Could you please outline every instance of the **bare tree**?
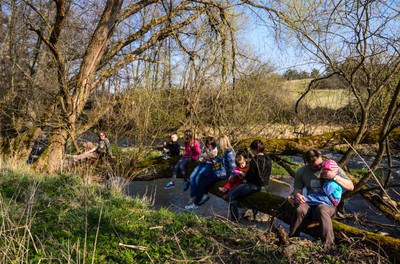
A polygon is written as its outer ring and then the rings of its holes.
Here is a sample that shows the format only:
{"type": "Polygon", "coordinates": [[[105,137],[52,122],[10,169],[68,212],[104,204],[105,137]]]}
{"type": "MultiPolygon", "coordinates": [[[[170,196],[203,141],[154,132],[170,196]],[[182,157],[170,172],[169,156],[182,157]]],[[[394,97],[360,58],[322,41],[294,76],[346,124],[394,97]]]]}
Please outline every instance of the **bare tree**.
{"type": "MultiPolygon", "coordinates": [[[[391,130],[398,126],[398,91],[397,78],[400,68],[400,59],[398,47],[400,46],[399,31],[395,25],[399,18],[400,12],[391,1],[349,1],[311,2],[307,5],[302,5],[298,2],[282,1],[280,7],[276,8],[271,1],[263,5],[250,1],[242,1],[257,9],[265,11],[278,31],[296,40],[300,48],[308,54],[311,60],[324,65],[331,70],[330,74],[342,76],[356,100],[360,110],[360,118],[356,137],[349,139],[353,145],[359,144],[372,127],[379,126],[381,130],[380,139],[380,148],[371,169],[374,170],[378,167],[385,149],[385,142],[391,130]]],[[[306,96],[309,91],[315,88],[319,79],[314,79],[302,96],[306,96]]],[[[342,158],[341,163],[345,164],[353,152],[351,148],[342,158]]],[[[370,175],[368,175],[356,186],[356,190],[361,188],[370,175]]]]}
{"type": "MultiPolygon", "coordinates": [[[[56,170],[67,142],[81,134],[97,123],[99,119],[111,109],[115,102],[111,97],[101,105],[88,111],[85,107],[88,100],[94,92],[107,86],[113,91],[129,86],[119,76],[121,72],[129,68],[142,70],[140,62],[157,63],[150,55],[167,41],[171,41],[188,55],[197,51],[192,49],[191,36],[194,22],[218,36],[216,41],[204,42],[201,44],[220,47],[221,53],[226,55],[224,51],[231,38],[226,37],[225,32],[230,32],[229,16],[226,15],[226,10],[231,7],[228,2],[210,1],[172,1],[150,0],[134,1],[108,0],[103,5],[95,1],[81,5],[80,1],[68,1],[64,0],[32,1],[25,0],[19,6],[27,11],[22,18],[31,32],[36,33],[42,52],[47,54],[48,76],[53,88],[41,112],[29,130],[21,133],[9,143],[9,148],[13,154],[25,154],[40,131],[50,132],[48,147],[35,165],[37,169],[51,171],[56,170]]],[[[226,65],[221,70],[226,79],[226,65]]]]}

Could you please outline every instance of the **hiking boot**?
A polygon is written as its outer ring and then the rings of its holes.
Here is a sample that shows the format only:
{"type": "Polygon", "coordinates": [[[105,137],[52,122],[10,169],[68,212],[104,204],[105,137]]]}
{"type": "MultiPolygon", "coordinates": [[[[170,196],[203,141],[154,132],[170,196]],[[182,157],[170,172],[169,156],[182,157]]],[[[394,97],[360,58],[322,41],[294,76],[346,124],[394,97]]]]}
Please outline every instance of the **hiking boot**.
{"type": "Polygon", "coordinates": [[[198,206],[193,203],[191,203],[186,206],[185,207],[186,210],[193,210],[198,209],[198,206]]]}
{"type": "Polygon", "coordinates": [[[175,186],[174,182],[170,181],[170,183],[169,181],[165,187],[165,189],[171,189],[175,187],[175,186]]]}
{"type": "Polygon", "coordinates": [[[184,181],[183,186],[183,191],[187,191],[189,188],[189,182],[188,181],[184,181]]]}
{"type": "Polygon", "coordinates": [[[199,205],[201,205],[208,201],[210,198],[207,194],[204,194],[200,202],[199,201],[199,205]]]}

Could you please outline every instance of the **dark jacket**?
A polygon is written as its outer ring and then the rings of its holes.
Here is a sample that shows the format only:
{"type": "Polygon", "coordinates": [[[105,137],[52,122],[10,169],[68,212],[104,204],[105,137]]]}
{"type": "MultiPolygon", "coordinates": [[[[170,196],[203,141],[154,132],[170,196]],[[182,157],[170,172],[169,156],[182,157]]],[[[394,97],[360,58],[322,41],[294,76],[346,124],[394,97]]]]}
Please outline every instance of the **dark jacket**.
{"type": "Polygon", "coordinates": [[[180,146],[178,142],[171,141],[166,144],[165,148],[169,150],[169,155],[172,156],[178,156],[180,152],[180,146]]]}
{"type": "Polygon", "coordinates": [[[247,173],[245,177],[248,183],[251,183],[258,186],[267,186],[269,182],[271,171],[272,164],[271,159],[268,155],[257,155],[251,160],[250,165],[249,171],[247,173]]]}

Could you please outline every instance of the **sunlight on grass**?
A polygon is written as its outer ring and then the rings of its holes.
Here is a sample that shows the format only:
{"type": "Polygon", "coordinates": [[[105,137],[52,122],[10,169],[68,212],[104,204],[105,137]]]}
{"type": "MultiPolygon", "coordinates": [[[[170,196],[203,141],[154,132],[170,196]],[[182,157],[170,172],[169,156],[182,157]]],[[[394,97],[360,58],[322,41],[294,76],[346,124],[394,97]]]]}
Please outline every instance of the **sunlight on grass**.
{"type": "MultiPolygon", "coordinates": [[[[304,99],[303,104],[308,104],[312,108],[321,107],[325,107],[333,109],[338,109],[347,105],[352,101],[353,96],[350,95],[348,91],[341,89],[322,89],[320,90],[311,90],[308,94],[304,99]]],[[[312,79],[305,79],[301,80],[296,80],[286,81],[283,86],[287,89],[288,98],[294,101],[300,98],[301,94],[306,90],[309,83],[312,79]]]]}

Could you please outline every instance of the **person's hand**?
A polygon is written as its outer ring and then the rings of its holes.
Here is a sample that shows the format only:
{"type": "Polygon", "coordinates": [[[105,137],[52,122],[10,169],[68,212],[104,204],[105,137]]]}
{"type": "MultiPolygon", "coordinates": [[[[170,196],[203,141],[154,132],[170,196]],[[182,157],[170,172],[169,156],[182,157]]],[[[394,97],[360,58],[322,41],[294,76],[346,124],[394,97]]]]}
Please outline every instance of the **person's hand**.
{"type": "Polygon", "coordinates": [[[331,180],[336,176],[336,173],[334,171],[328,170],[330,171],[321,171],[320,178],[324,179],[331,180]]]}
{"type": "Polygon", "coordinates": [[[296,202],[299,204],[305,203],[306,202],[306,198],[301,194],[297,194],[295,195],[296,199],[296,202]]]}

